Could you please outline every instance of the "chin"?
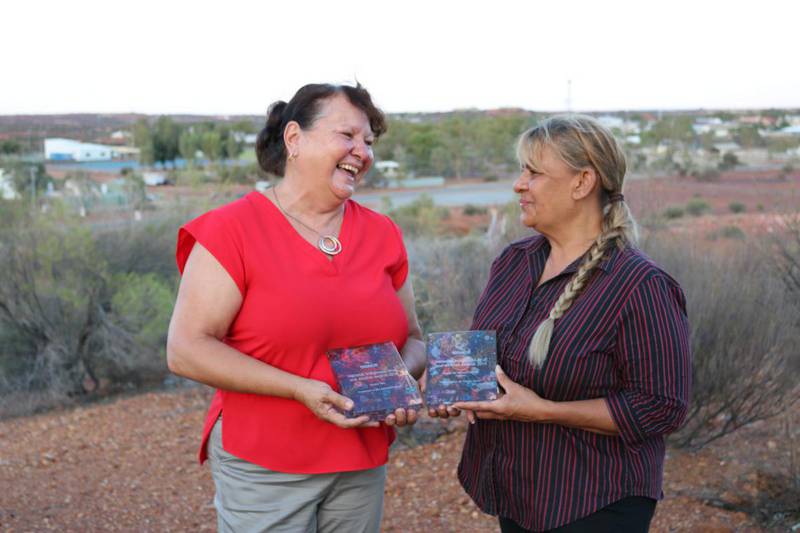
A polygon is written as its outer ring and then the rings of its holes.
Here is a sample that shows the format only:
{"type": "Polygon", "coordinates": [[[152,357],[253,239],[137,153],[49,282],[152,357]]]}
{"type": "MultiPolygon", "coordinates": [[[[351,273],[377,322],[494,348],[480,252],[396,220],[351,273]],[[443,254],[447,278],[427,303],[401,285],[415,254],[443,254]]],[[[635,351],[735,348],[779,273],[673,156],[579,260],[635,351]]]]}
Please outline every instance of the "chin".
{"type": "Polygon", "coordinates": [[[350,183],[334,182],[332,188],[335,195],[339,198],[345,200],[351,197],[354,193],[356,189],[357,183],[350,183]]]}
{"type": "Polygon", "coordinates": [[[534,228],[536,223],[535,220],[528,216],[524,212],[520,214],[519,220],[522,225],[529,228],[534,228]]]}

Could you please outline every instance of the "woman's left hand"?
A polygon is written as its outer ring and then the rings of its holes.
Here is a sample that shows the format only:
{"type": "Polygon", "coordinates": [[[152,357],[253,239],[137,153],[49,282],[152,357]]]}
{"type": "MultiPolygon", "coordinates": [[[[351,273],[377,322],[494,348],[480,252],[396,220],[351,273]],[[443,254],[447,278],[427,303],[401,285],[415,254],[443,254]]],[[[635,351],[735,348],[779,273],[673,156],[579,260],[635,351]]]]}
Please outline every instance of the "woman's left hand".
{"type": "Polygon", "coordinates": [[[541,422],[547,419],[551,402],[540,397],[533,391],[512,381],[498,365],[495,370],[498,382],[505,392],[498,395],[498,399],[492,401],[458,402],[451,406],[466,411],[469,422],[474,423],[476,418],[498,420],[513,420],[527,422],[541,422]]]}

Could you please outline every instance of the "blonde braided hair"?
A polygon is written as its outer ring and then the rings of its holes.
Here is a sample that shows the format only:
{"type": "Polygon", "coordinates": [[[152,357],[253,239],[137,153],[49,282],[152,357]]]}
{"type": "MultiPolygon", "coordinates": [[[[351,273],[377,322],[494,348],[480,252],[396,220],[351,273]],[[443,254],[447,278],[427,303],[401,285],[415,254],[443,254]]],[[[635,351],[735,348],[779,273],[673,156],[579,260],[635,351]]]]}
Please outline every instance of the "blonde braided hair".
{"type": "Polygon", "coordinates": [[[522,134],[518,146],[518,154],[520,161],[533,166],[542,147],[548,146],[569,166],[577,172],[589,166],[594,169],[601,181],[605,202],[601,231],[585,255],[577,271],[555,303],[548,316],[538,327],[529,346],[529,359],[535,366],[541,366],[546,360],[555,322],[565,314],[584,289],[594,270],[603,259],[613,244],[621,248],[635,244],[638,236],[635,222],[621,195],[626,167],[624,154],[612,133],[591,117],[577,115],[553,117],[522,134]],[[609,195],[615,196],[611,202],[609,195]]]}

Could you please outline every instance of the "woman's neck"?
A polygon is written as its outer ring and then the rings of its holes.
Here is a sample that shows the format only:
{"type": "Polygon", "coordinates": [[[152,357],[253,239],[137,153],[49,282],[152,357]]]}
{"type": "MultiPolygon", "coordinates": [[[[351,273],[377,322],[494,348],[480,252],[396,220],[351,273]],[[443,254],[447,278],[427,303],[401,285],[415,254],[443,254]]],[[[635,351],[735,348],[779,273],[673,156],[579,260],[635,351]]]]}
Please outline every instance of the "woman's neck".
{"type": "Polygon", "coordinates": [[[288,175],[275,187],[275,192],[280,199],[281,206],[294,215],[324,221],[340,215],[344,209],[344,202],[335,197],[326,190],[321,190],[309,185],[310,180],[288,175]]]}
{"type": "Polygon", "coordinates": [[[561,225],[549,231],[540,232],[547,238],[550,245],[550,259],[557,264],[567,265],[584,254],[592,245],[602,231],[602,213],[592,213],[577,217],[568,224],[561,225]]]}

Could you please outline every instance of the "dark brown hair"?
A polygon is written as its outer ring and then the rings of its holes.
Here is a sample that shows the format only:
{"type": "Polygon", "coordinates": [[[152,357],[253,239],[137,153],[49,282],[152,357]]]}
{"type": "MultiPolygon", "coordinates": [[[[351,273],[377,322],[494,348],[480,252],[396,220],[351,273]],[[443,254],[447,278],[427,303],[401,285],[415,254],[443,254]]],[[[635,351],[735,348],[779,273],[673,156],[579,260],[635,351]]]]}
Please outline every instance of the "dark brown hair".
{"type": "Polygon", "coordinates": [[[368,91],[359,84],[355,86],[326,84],[309,84],[300,88],[289,102],[279,101],[273,103],[269,108],[265,125],[258,135],[255,150],[260,167],[266,172],[280,177],[284,174],[287,155],[283,134],[286,125],[291,121],[297,122],[302,130],[310,129],[319,116],[321,102],[338,94],[344,94],[351,104],[365,113],[369,121],[373,135],[377,138],[386,131],[387,127],[384,113],[374,105],[368,91]]]}

